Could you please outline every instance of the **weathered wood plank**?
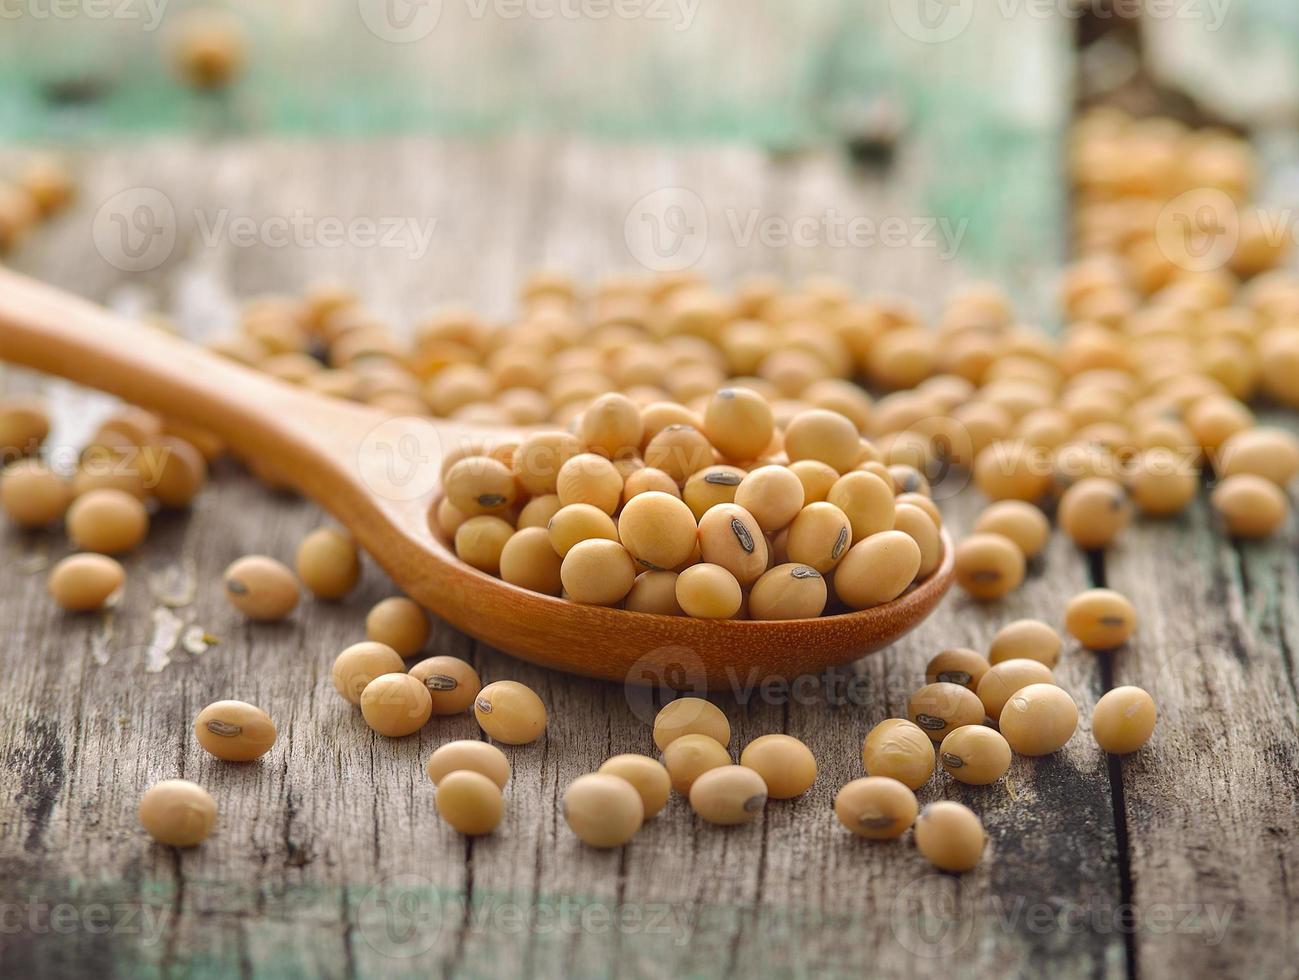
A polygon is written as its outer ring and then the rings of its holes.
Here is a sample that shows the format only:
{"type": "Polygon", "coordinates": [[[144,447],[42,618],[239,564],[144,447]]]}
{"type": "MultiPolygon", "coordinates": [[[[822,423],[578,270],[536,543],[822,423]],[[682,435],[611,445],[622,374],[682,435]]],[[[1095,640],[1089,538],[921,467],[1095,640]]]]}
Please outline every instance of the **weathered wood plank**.
{"type": "MultiPolygon", "coordinates": [[[[977,791],[937,779],[921,795],[964,799],[986,818],[991,858],[964,879],[935,875],[908,843],[872,847],[841,832],[828,810],[837,786],[860,774],[859,741],[874,722],[899,712],[933,651],[954,644],[983,647],[1000,624],[1034,614],[1058,624],[1066,597],[1088,581],[1084,558],[1059,541],[1025,587],[1000,607],[981,607],[954,595],[929,622],[892,649],[831,676],[851,697],[745,691],[716,693],[732,719],[737,747],[765,731],[792,731],[817,751],[823,774],[806,799],[772,804],[761,823],[729,831],[701,826],[678,798],[622,852],[601,855],[577,844],[557,813],[563,786],[616,751],[651,750],[646,716],[620,687],[549,674],[441,629],[432,646],[470,658],[485,678],[516,677],[539,690],[554,719],[544,741],[507,751],[515,768],[506,820],[497,835],[467,843],[437,821],[421,763],[443,739],[477,736],[472,719],[448,719],[398,743],[377,738],[331,692],[327,669],[336,650],[360,637],[360,614],[390,588],[373,569],[346,605],[306,602],[287,625],[243,625],[210,585],[227,562],[250,550],[286,556],[320,517],[313,506],[267,495],[227,466],[190,518],[165,519],[130,565],[133,585],[102,666],[93,659],[100,622],[59,616],[43,598],[41,577],[11,563],[0,571],[0,607],[15,628],[0,659],[7,681],[0,703],[0,733],[14,778],[0,788],[0,862],[22,906],[35,894],[84,905],[92,899],[146,907],[158,916],[157,936],[79,934],[73,943],[30,930],[0,937],[6,961],[66,973],[107,952],[125,973],[487,975],[839,974],[936,975],[962,968],[1032,977],[1048,955],[1062,976],[1124,974],[1124,937],[1108,930],[1060,925],[1060,910],[1107,908],[1124,893],[1105,762],[1081,735],[1055,760],[1016,760],[1008,784],[977,791]],[[170,774],[200,779],[223,803],[221,829],[204,847],[180,856],[148,844],[133,819],[140,790],[170,774]],[[158,675],[142,671],[153,606],[141,572],[193,559],[201,588],[183,615],[223,638],[197,659],[180,654],[158,675]],[[256,701],[280,721],[284,737],[271,756],[251,767],[216,766],[193,745],[188,722],[206,702],[229,695],[256,701]]],[[[141,156],[109,151],[87,167],[84,201],[19,258],[29,270],[104,300],[154,302],[200,332],[231,297],[334,275],[358,282],[380,310],[405,323],[439,299],[463,298],[501,314],[521,268],[561,260],[588,277],[633,264],[622,228],[636,201],[660,187],[690,187],[709,218],[698,268],[721,281],[748,270],[775,269],[793,277],[830,268],[860,286],[913,292],[930,305],[966,268],[927,249],[844,249],[820,239],[807,249],[737,241],[727,217],[754,212],[786,219],[820,214],[828,198],[846,215],[918,214],[907,186],[854,181],[825,155],[779,160],[737,149],[681,151],[533,140],[481,145],[410,142],[329,152],[273,143],[198,149],[160,143],[141,156]],[[437,216],[434,256],[414,260],[383,250],[204,245],[195,216],[219,203],[236,215],[437,216]],[[159,268],[127,279],[94,252],[88,230],[102,201],[144,181],[167,194],[179,215],[177,248],[159,268]]],[[[1070,653],[1058,674],[1086,710],[1102,686],[1094,659],[1070,653]]],[[[968,529],[980,502],[973,493],[944,502],[956,531],[968,529]]],[[[5,549],[31,548],[7,529],[5,549]]]]}
{"type": "MultiPolygon", "coordinates": [[[[1233,542],[1216,526],[1204,495],[1177,521],[1139,524],[1105,560],[1106,582],[1131,597],[1142,620],[1137,639],[1126,648],[1102,658],[1102,671],[1114,685],[1135,684],[1152,693],[1160,712],[1155,738],[1145,750],[1113,762],[1115,776],[1121,778],[1135,911],[1132,936],[1140,972],[1237,974],[1245,963],[1260,976],[1291,972],[1298,947],[1293,928],[1294,886],[1299,866],[1292,840],[1299,823],[1299,781],[1295,777],[1299,698],[1295,685],[1296,629],[1299,619],[1298,539],[1293,519],[1283,534],[1263,542],[1233,542]]],[[[1273,419],[1294,428],[1293,416],[1273,419]]]]}

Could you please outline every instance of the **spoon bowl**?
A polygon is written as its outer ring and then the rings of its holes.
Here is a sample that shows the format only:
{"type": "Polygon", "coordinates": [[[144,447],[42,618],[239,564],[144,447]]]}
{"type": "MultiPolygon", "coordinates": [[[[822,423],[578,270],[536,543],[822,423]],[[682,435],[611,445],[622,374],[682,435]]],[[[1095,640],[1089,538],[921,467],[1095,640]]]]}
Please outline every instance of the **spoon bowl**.
{"type": "Polygon", "coordinates": [[[516,587],[462,563],[429,517],[440,494],[440,473],[447,454],[519,439],[528,431],[397,416],[290,385],[153,328],[138,325],[93,304],[0,268],[0,358],[115,394],[129,402],[216,433],[237,454],[281,478],[331,513],[409,596],[458,629],[504,651],[550,668],[614,681],[684,688],[815,674],[891,644],[922,621],[946,593],[953,578],[953,548],[945,530],[940,567],[896,600],[862,611],[791,621],[717,621],[655,615],[573,603],[516,587]]]}

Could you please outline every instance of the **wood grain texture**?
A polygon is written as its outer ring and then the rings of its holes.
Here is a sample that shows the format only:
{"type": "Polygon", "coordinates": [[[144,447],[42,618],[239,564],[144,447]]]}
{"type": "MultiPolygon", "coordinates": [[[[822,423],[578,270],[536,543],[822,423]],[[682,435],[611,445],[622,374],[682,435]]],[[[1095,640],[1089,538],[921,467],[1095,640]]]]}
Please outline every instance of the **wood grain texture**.
{"type": "MultiPolygon", "coordinates": [[[[1251,972],[1279,976],[1291,971],[1299,945],[1293,927],[1299,859],[1291,843],[1299,817],[1299,781],[1295,776],[1299,712],[1295,640],[1299,617],[1298,540],[1293,518],[1277,538],[1260,542],[1235,541],[1221,533],[1203,496],[1177,521],[1147,523],[1138,539],[1115,549],[1105,562],[1106,583],[1131,597],[1141,618],[1139,637],[1130,647],[1102,658],[1102,669],[1115,685],[1134,684],[1149,690],[1159,707],[1158,737],[1149,750],[1114,762],[1128,827],[1133,890],[1135,951],[1142,975],[1152,970],[1235,972],[1247,958],[1251,972]]],[[[1294,416],[1279,414],[1267,421],[1296,430],[1294,416]]]]}
{"type": "Polygon", "coordinates": [[[935,8],[936,27],[918,19],[912,5],[829,0],[792,7],[778,0],[438,0],[403,6],[380,0],[227,0],[219,6],[231,12],[249,36],[245,69],[225,93],[198,92],[177,81],[168,52],[189,11],[212,6],[206,0],[134,1],[116,18],[72,3],[49,17],[40,3],[14,5],[0,34],[0,114],[5,138],[79,147],[144,134],[186,134],[201,139],[293,134],[340,139],[432,133],[447,138],[495,137],[509,132],[580,133],[597,138],[688,143],[734,141],[787,153],[815,147],[885,159],[897,130],[931,162],[907,175],[924,189],[910,201],[955,224],[969,223],[964,245],[988,268],[1022,288],[1049,253],[1059,255],[1064,241],[1054,236],[1065,202],[1056,174],[1056,136],[1068,116],[1071,19],[1044,16],[1025,6],[935,8]]]}
{"type": "Polygon", "coordinates": [[[449,535],[434,531],[432,515],[442,494],[438,475],[450,451],[523,440],[522,429],[474,427],[445,420],[389,416],[373,408],[322,395],[285,383],[29,278],[0,269],[0,351],[11,364],[37,369],[126,398],[142,407],[213,434],[241,461],[282,475],[283,482],[330,513],[406,594],[459,630],[510,653],[546,667],[622,683],[639,673],[646,682],[678,687],[669,676],[683,668],[710,684],[724,683],[728,667],[741,659],[766,673],[791,677],[850,662],[892,643],[935,609],[953,582],[953,543],[943,532],[941,562],[924,579],[890,602],[836,615],[775,622],[737,622],[648,615],[571,602],[516,586],[459,562],[449,535]]]}
{"type": "MultiPolygon", "coordinates": [[[[284,625],[243,624],[212,585],[227,562],[253,550],[287,557],[322,515],[310,505],[268,494],[231,466],[222,466],[192,515],[162,518],[129,566],[131,590],[111,619],[63,616],[45,598],[38,564],[64,554],[64,540],[3,531],[0,606],[9,630],[0,654],[0,747],[10,777],[0,784],[0,959],[16,973],[75,976],[93,964],[127,975],[666,976],[944,976],[953,975],[1177,977],[1259,963],[1283,974],[1295,911],[1293,848],[1296,608],[1294,537],[1237,551],[1213,529],[1202,505],[1172,525],[1138,525],[1102,564],[1056,538],[1021,590],[993,607],[952,594],[933,617],[891,649],[787,691],[738,669],[732,691],[714,691],[734,726],[733,750],[764,732],[786,731],[809,742],[822,771],[804,799],[771,804],[760,822],[727,830],[701,825],[679,797],[625,849],[605,854],[578,845],[557,806],[566,784],[618,751],[650,751],[653,705],[619,685],[565,677],[505,656],[441,627],[429,650],[468,658],[486,679],[517,678],[542,694],[553,721],[543,741],[506,750],[514,769],[504,824],[494,836],[467,842],[437,820],[422,763],[438,743],[480,734],[470,717],[443,719],[405,740],[380,739],[332,692],[327,671],[336,651],[360,638],[363,612],[392,588],[373,565],[346,604],[305,602],[284,625]],[[983,649],[1000,624],[1033,615],[1059,626],[1068,596],[1101,578],[1131,591],[1144,620],[1138,643],[1109,662],[1068,646],[1056,673],[1083,710],[1079,733],[1059,756],[1014,762],[1007,781],[982,789],[935,778],[920,796],[962,799],[981,813],[990,834],[989,858],[964,878],[935,874],[906,840],[881,846],[850,838],[829,813],[837,787],[861,774],[860,740],[875,722],[900,713],[934,651],[957,644],[983,649]],[[181,854],[151,845],[134,820],[139,793],[156,778],[196,778],[220,800],[220,828],[203,847],[181,854]],[[188,725],[202,705],[225,696],[254,701],[272,714],[283,733],[273,752],[252,766],[219,765],[196,747],[188,725]],[[1111,678],[1150,684],[1164,714],[1155,744],[1142,754],[1112,765],[1087,736],[1090,709],[1111,678]],[[145,672],[155,607],[149,575],[193,564],[197,592],[176,615],[221,637],[205,654],[176,653],[160,673],[145,672]],[[1180,931],[1144,914],[1170,902],[1236,905],[1222,935],[1180,931]],[[1151,658],[1194,649],[1186,672],[1152,669],[1151,658]],[[1142,927],[1127,933],[1120,918],[1130,901],[1142,927]]],[[[730,205],[798,216],[828,195],[863,214],[905,205],[907,188],[856,183],[823,156],[780,160],[733,149],[670,151],[522,139],[481,145],[409,141],[378,147],[160,145],[85,161],[86,198],[19,257],[24,268],[103,301],[168,309],[194,334],[220,327],[234,295],[290,287],[331,273],[356,281],[381,311],[405,323],[439,299],[462,298],[503,313],[520,270],[550,260],[592,276],[630,264],[622,229],[632,203],[657,186],[690,186],[716,213],[730,205]],[[175,250],[159,268],[128,278],[101,259],[88,235],[96,210],[118,190],[149,181],[177,202],[178,215],[219,203],[237,213],[427,214],[439,216],[439,248],[418,261],[380,250],[205,246],[192,220],[180,222],[175,250]]],[[[740,247],[713,223],[698,267],[723,282],[744,271],[837,272],[863,287],[898,289],[931,303],[965,270],[924,250],[740,247]]],[[[62,420],[55,443],[74,445],[104,405],[60,383],[47,385],[62,420]]],[[[955,535],[970,527],[981,503],[973,491],[941,501],[955,535]]],[[[9,372],[7,391],[35,383],[9,372]]]]}

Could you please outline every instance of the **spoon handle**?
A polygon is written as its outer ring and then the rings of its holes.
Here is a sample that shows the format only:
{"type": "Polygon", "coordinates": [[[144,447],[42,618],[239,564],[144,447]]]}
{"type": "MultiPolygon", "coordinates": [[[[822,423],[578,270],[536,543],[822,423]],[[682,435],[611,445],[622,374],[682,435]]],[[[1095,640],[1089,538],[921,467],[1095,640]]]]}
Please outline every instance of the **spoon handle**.
{"type": "Polygon", "coordinates": [[[332,405],[332,400],[294,387],[155,328],[140,325],[96,305],[0,266],[0,358],[119,396],[132,403],[212,431],[238,451],[252,457],[273,458],[291,449],[289,444],[311,443],[314,434],[333,423],[355,427],[356,406],[332,405]]]}

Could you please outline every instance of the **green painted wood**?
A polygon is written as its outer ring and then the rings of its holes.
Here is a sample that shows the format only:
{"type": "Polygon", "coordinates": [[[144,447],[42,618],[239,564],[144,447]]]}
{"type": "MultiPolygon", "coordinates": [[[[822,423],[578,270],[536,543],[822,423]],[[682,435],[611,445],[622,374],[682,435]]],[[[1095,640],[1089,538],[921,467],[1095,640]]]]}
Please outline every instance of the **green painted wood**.
{"type": "Polygon", "coordinates": [[[842,0],[792,5],[774,0],[442,0],[424,9],[441,11],[428,34],[396,32],[375,19],[380,0],[334,0],[268,5],[245,0],[228,4],[250,36],[248,70],[227,93],[194,93],[175,81],[166,58],[170,39],[196,1],[116,0],[131,17],[54,19],[33,14],[0,22],[0,141],[81,145],[185,131],[206,138],[263,134],[359,137],[422,133],[461,138],[491,138],[507,132],[576,133],[601,139],[756,144],[779,154],[845,146],[873,132],[879,112],[902,121],[904,141],[932,165],[921,175],[927,211],[970,226],[968,249],[988,273],[1022,284],[1045,255],[1059,255],[1063,197],[1053,168],[1069,105],[1070,39],[1067,22],[986,8],[966,22],[967,4],[953,6],[949,30],[927,33],[903,5],[842,0]],[[599,16],[605,7],[629,16],[599,16]]]}

